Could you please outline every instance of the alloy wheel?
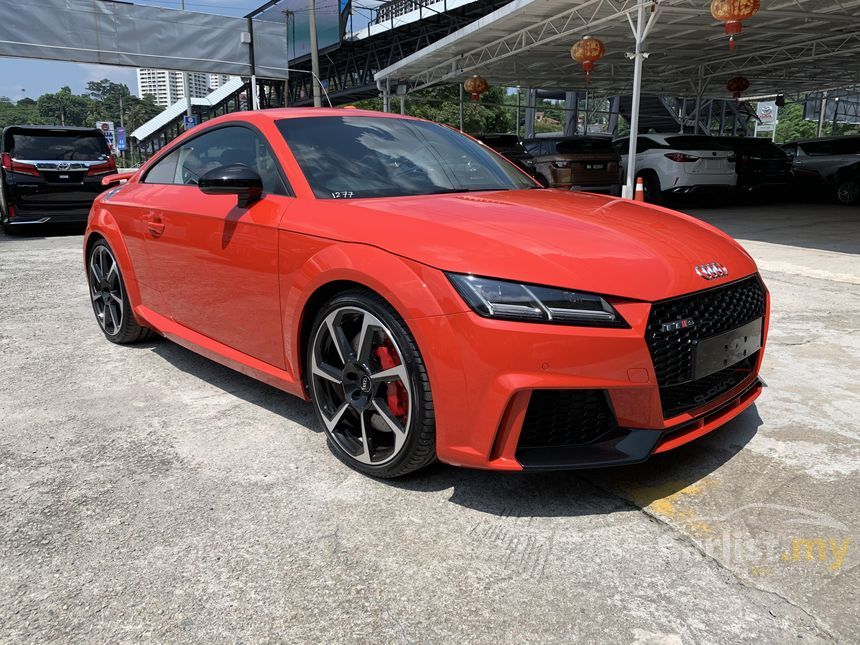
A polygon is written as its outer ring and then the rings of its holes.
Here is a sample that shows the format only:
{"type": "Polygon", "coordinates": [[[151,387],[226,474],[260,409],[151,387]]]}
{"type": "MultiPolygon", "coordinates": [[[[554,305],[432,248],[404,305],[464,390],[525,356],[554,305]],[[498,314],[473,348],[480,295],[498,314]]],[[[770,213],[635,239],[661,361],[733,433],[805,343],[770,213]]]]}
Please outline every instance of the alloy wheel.
{"type": "Polygon", "coordinates": [[[413,395],[409,372],[396,339],[389,328],[377,317],[365,309],[355,306],[342,306],[328,313],[319,325],[312,341],[310,379],[313,397],[329,437],[354,460],[365,465],[380,466],[393,460],[402,450],[406,442],[413,414],[413,395]]]}
{"type": "Polygon", "coordinates": [[[91,300],[99,323],[105,333],[112,336],[118,334],[122,325],[124,312],[122,283],[116,261],[110,251],[106,246],[99,244],[94,247],[89,263],[89,279],[91,300]]]}
{"type": "Polygon", "coordinates": [[[837,197],[840,202],[844,204],[852,204],[856,202],[860,199],[860,182],[854,181],[845,181],[838,186],[837,193],[837,197]]]}

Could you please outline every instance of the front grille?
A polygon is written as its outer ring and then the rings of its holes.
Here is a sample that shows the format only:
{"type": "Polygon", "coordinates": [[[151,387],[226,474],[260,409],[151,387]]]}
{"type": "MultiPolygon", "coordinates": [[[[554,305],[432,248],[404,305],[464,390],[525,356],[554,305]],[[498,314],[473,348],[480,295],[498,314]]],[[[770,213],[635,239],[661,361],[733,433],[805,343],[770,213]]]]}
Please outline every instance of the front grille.
{"type": "Polygon", "coordinates": [[[664,386],[685,382],[692,378],[693,356],[696,342],[736,328],[763,316],[765,312],[765,292],[757,275],[731,284],[656,303],[652,306],[646,331],[646,340],[652,359],[658,384],[664,386]],[[677,322],[683,320],[692,320],[693,324],[686,327],[663,332],[663,325],[677,322]]]}
{"type": "Polygon", "coordinates": [[[728,390],[719,391],[715,386],[728,380],[726,376],[718,377],[736,365],[696,381],[692,381],[694,352],[697,342],[741,326],[764,316],[766,304],[765,290],[757,275],[740,281],[673,299],[659,302],[652,306],[646,331],[646,341],[651,355],[658,384],[661,389],[664,416],[671,416],[681,409],[689,409],[706,403],[728,390]],[[672,325],[681,321],[689,322],[686,326],[672,325]],[[667,330],[663,327],[668,324],[673,328],[667,330]]]}
{"type": "Polygon", "coordinates": [[[531,396],[518,443],[518,448],[540,448],[584,445],[592,442],[618,427],[604,391],[598,390],[535,390],[531,396]]]}
{"type": "Polygon", "coordinates": [[[700,379],[660,388],[660,396],[664,416],[668,418],[677,415],[705,404],[719,397],[738,385],[752,373],[758,356],[758,351],[738,363],[700,379]]]}

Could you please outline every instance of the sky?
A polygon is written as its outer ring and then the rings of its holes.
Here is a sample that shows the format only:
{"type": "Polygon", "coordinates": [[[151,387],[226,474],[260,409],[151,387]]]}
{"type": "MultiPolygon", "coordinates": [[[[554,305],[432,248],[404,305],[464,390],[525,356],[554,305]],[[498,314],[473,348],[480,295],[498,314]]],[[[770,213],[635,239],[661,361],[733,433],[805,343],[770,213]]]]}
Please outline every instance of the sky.
{"type": "MultiPolygon", "coordinates": [[[[0,96],[4,96],[16,101],[26,96],[36,98],[44,93],[55,92],[65,85],[69,86],[74,93],[83,93],[87,82],[107,78],[115,82],[126,83],[133,94],[137,92],[136,72],[134,68],[130,68],[26,59],[0,58],[0,96]]],[[[185,0],[186,10],[234,16],[243,16],[265,3],[266,0],[185,0]]],[[[136,4],[142,4],[179,9],[181,0],[134,0],[136,4]]],[[[356,0],[356,6],[366,6],[379,4],[374,0],[356,0]]],[[[356,17],[361,9],[356,8],[356,17]]]]}

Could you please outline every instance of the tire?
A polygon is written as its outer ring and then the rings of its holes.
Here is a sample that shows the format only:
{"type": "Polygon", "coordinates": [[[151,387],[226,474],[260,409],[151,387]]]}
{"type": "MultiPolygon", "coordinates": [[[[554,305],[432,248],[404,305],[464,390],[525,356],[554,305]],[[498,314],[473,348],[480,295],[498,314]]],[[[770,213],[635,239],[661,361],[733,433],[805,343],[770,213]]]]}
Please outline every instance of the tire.
{"type": "Polygon", "coordinates": [[[417,471],[435,461],[435,417],[431,388],[424,363],[414,338],[403,320],[385,300],[369,290],[356,289],[337,294],[319,310],[312,327],[307,350],[307,384],[317,417],[326,434],[329,447],[338,459],[354,470],[378,478],[395,478],[417,471]]]}
{"type": "Polygon", "coordinates": [[[847,178],[839,181],[836,186],[834,193],[837,202],[844,205],[853,205],[860,202],[860,180],[853,178],[847,178]]]}
{"type": "Polygon", "coordinates": [[[659,180],[657,176],[651,172],[645,172],[647,173],[637,174],[637,180],[640,176],[643,180],[643,187],[645,195],[645,201],[652,204],[659,205],[663,203],[663,197],[659,180]]]}
{"type": "Polygon", "coordinates": [[[87,258],[87,277],[92,306],[101,330],[109,341],[119,344],[129,344],[139,342],[150,337],[153,333],[149,328],[139,325],[134,318],[119,266],[109,245],[103,240],[98,240],[92,245],[87,258]]]}
{"type": "Polygon", "coordinates": [[[9,224],[8,210],[8,206],[5,194],[5,178],[2,170],[0,170],[0,224],[2,224],[4,234],[11,235],[13,227],[9,224]]]}

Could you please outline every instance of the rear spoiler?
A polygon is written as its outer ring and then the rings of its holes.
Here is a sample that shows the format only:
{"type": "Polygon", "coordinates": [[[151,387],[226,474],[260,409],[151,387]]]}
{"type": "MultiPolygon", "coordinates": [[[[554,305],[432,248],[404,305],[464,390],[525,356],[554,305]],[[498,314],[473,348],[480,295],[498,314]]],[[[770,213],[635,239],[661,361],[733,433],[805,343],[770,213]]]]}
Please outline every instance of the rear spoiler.
{"type": "Polygon", "coordinates": [[[101,183],[104,186],[108,186],[115,183],[125,182],[134,175],[136,171],[132,172],[128,172],[109,175],[102,178],[101,183]]]}

